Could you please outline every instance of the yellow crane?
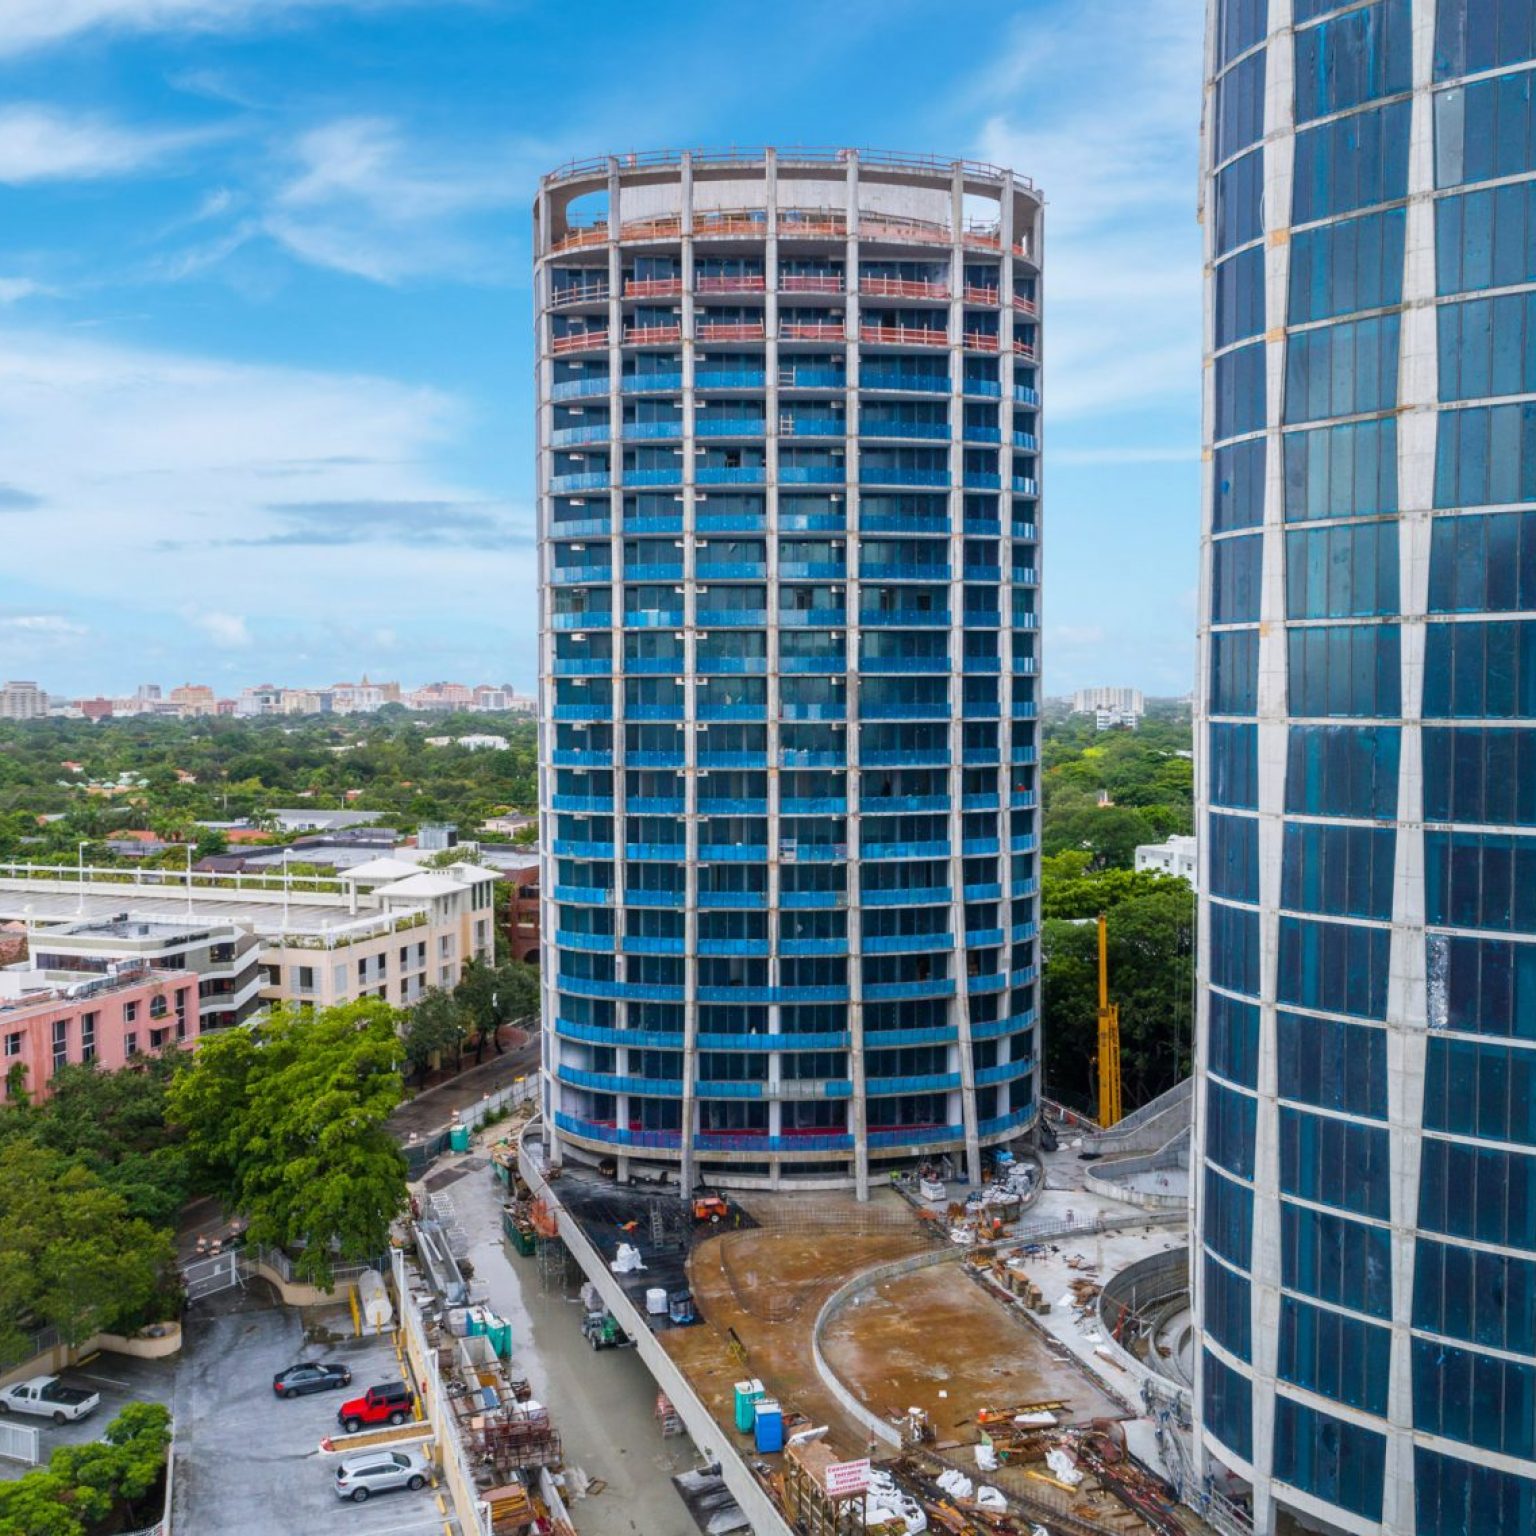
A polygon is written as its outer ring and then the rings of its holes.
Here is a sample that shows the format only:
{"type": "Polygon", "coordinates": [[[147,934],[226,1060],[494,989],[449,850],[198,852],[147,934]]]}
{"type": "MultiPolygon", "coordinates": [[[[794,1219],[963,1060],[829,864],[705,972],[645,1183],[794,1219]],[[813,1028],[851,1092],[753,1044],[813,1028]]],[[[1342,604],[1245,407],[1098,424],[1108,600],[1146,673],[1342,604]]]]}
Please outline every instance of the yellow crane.
{"type": "Polygon", "coordinates": [[[1098,1098],[1100,1127],[1107,1129],[1121,1120],[1121,1075],[1118,1006],[1109,1000],[1107,940],[1107,917],[1101,913],[1098,919],[1098,973],[1099,995],[1098,1018],[1098,1098]]]}

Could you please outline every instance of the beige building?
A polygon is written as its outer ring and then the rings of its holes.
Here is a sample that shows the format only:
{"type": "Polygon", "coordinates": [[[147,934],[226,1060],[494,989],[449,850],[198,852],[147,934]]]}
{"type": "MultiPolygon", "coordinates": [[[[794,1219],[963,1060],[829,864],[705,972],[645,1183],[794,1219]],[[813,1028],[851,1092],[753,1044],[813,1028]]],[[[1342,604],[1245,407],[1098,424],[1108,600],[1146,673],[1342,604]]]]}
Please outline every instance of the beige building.
{"type": "Polygon", "coordinates": [[[48,712],[48,694],[32,681],[7,681],[0,689],[0,719],[31,719],[44,717],[48,712]]]}

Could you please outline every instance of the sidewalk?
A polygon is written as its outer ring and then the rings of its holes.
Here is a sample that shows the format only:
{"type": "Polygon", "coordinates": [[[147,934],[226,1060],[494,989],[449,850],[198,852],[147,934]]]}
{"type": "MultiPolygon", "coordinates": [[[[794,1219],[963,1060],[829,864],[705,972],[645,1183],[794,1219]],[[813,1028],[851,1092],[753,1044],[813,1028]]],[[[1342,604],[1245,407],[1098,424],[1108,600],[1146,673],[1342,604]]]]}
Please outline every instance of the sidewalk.
{"type": "Polygon", "coordinates": [[[428,1089],[397,1108],[388,1121],[391,1132],[402,1140],[411,1135],[422,1138],[447,1127],[455,1111],[460,1111],[514,1082],[517,1078],[533,1076],[539,1069],[541,1048],[538,1036],[510,1026],[502,1027],[503,1055],[490,1055],[479,1065],[470,1067],[443,1084],[428,1089]]]}

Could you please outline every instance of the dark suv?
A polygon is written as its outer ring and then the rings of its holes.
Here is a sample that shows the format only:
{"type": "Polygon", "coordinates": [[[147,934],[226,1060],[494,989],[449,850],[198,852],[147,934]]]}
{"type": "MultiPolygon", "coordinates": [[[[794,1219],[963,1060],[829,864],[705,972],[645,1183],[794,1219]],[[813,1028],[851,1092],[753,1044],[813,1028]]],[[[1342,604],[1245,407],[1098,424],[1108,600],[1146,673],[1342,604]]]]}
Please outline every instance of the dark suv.
{"type": "Polygon", "coordinates": [[[338,1423],[347,1433],[355,1433],[367,1427],[383,1424],[400,1425],[410,1416],[414,1402],[414,1395],[407,1385],[398,1382],[372,1385],[363,1396],[343,1403],[337,1414],[338,1423]]]}

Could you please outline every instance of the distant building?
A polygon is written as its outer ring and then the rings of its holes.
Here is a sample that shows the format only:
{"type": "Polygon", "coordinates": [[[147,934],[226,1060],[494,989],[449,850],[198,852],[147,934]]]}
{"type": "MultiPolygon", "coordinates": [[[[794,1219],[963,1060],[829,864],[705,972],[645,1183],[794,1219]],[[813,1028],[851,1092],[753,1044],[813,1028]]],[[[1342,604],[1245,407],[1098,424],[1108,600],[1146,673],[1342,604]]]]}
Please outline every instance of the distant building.
{"type": "Polygon", "coordinates": [[[488,818],[480,824],[484,832],[500,836],[511,837],[531,826],[536,825],[537,817],[525,815],[504,815],[488,818]]]}
{"type": "Polygon", "coordinates": [[[1197,838],[1175,835],[1162,844],[1140,845],[1135,849],[1134,866],[1136,871],[1175,876],[1195,885],[1198,870],[1197,838]]]}
{"type": "Polygon", "coordinates": [[[94,721],[112,717],[115,712],[116,701],[103,697],[75,700],[77,707],[85,718],[94,721]]]}
{"type": "Polygon", "coordinates": [[[269,814],[287,832],[333,831],[370,825],[380,820],[381,812],[370,811],[297,808],[273,809],[269,814]]]}
{"type": "Polygon", "coordinates": [[[12,1083],[35,1101],[48,1099],[54,1074],[64,1065],[95,1062],[107,1070],[124,1066],[135,1054],[154,1052],[197,1035],[189,1022],[197,1007],[197,977],[182,970],[156,971],[134,965],[113,974],[93,974],[29,964],[0,970],[0,1104],[12,1096],[12,1083]]]}
{"type": "Polygon", "coordinates": [[[183,717],[198,717],[212,715],[216,708],[216,698],[213,689],[206,685],[184,684],[171,690],[169,701],[183,717]]]}
{"type": "Polygon", "coordinates": [[[458,746],[471,751],[485,750],[504,751],[509,749],[510,744],[507,737],[495,734],[470,734],[458,737],[442,736],[424,739],[427,745],[437,747],[458,746]]]}
{"type": "Polygon", "coordinates": [[[365,675],[359,683],[337,683],[329,690],[332,700],[332,711],[339,714],[370,713],[377,711],[386,701],[384,687],[370,682],[365,675]]]}
{"type": "Polygon", "coordinates": [[[417,836],[417,849],[424,852],[438,852],[457,847],[459,842],[457,825],[452,823],[425,823],[420,826],[417,836]]]}
{"type": "Polygon", "coordinates": [[[237,703],[235,712],[238,716],[251,717],[281,713],[284,690],[269,684],[264,684],[242,690],[237,703]]]}
{"type": "Polygon", "coordinates": [[[540,851],[536,848],[528,848],[526,865],[505,870],[504,878],[512,884],[512,894],[505,933],[512,959],[537,966],[540,961],[541,930],[540,925],[540,851]]]}
{"type": "Polygon", "coordinates": [[[410,709],[418,711],[439,711],[472,710],[475,704],[475,691],[462,684],[446,682],[436,682],[419,689],[406,696],[404,701],[410,709]]]}
{"type": "Polygon", "coordinates": [[[1144,696],[1141,690],[1128,687],[1107,687],[1079,689],[1073,695],[1072,712],[1080,714],[1096,714],[1101,711],[1108,711],[1120,716],[1141,717],[1145,712],[1144,696]]]}
{"type": "Polygon", "coordinates": [[[48,712],[48,694],[32,681],[7,681],[0,689],[0,719],[27,720],[45,717],[48,712]]]}
{"type": "Polygon", "coordinates": [[[1119,711],[1107,708],[1100,708],[1093,711],[1096,731],[1100,732],[1116,729],[1129,729],[1133,731],[1138,728],[1140,717],[1138,713],[1119,711]]]}

